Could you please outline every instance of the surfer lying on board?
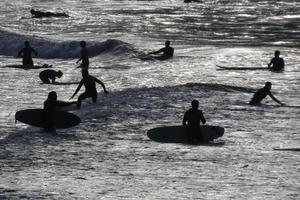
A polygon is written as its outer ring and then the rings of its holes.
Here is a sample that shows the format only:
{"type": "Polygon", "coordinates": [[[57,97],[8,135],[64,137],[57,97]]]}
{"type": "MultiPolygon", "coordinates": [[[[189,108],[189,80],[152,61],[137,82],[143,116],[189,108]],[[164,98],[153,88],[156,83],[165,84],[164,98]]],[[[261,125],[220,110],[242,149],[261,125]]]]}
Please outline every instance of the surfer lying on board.
{"type": "Polygon", "coordinates": [[[47,70],[42,71],[39,73],[39,77],[43,83],[47,84],[54,83],[55,83],[56,76],[57,78],[61,78],[63,74],[60,70],[56,71],[51,69],[47,69],[47,70]],[[51,79],[51,83],[50,81],[51,79]]]}
{"type": "Polygon", "coordinates": [[[264,87],[256,91],[249,103],[251,105],[260,105],[260,103],[262,100],[263,99],[268,95],[275,101],[279,104],[282,105],[286,105],[282,103],[272,95],[271,90],[272,83],[270,82],[266,82],[264,87]]]}
{"type": "Polygon", "coordinates": [[[30,12],[32,15],[32,17],[36,18],[51,17],[68,17],[70,16],[65,13],[59,13],[47,12],[37,11],[33,9],[31,9],[30,12]]]}
{"type": "Polygon", "coordinates": [[[36,57],[37,55],[37,51],[33,49],[30,45],[28,41],[25,41],[24,43],[25,47],[20,50],[18,54],[18,57],[22,57],[22,62],[23,66],[24,66],[28,65],[33,66],[32,53],[34,53],[36,57]]]}
{"type": "Polygon", "coordinates": [[[108,91],[107,91],[103,82],[96,78],[90,75],[89,74],[87,70],[82,70],[82,77],[83,77],[78,86],[76,90],[70,99],[72,99],[78,92],[82,86],[83,84],[85,87],[85,92],[80,95],[79,96],[77,102],[77,108],[80,108],[81,106],[81,101],[84,99],[88,98],[92,98],[93,102],[96,102],[97,98],[96,82],[100,84],[102,86],[105,93],[108,94],[108,91]]]}
{"type": "Polygon", "coordinates": [[[170,41],[166,41],[165,43],[165,47],[160,49],[160,50],[148,53],[151,54],[155,54],[164,53],[160,56],[156,57],[153,57],[158,60],[165,60],[170,58],[173,57],[174,52],[174,48],[170,47],[170,41]]]}
{"type": "Polygon", "coordinates": [[[284,62],[283,58],[279,57],[280,53],[281,52],[277,50],[277,51],[274,52],[274,59],[273,57],[268,65],[268,68],[271,70],[278,71],[283,70],[285,65],[284,62]]]}
{"type": "Polygon", "coordinates": [[[45,127],[47,127],[47,129],[53,129],[54,123],[54,114],[58,106],[59,107],[68,106],[72,104],[76,104],[77,103],[76,101],[70,102],[58,101],[57,98],[57,93],[54,91],[50,91],[52,92],[49,92],[47,100],[44,103],[44,115],[45,123],[46,121],[45,127]]]}
{"type": "Polygon", "coordinates": [[[193,100],[191,104],[192,104],[192,108],[185,112],[183,120],[183,126],[186,126],[187,134],[189,142],[192,143],[195,141],[202,142],[206,142],[208,141],[204,141],[201,133],[200,124],[200,120],[204,125],[206,122],[206,121],[203,114],[201,110],[198,109],[199,105],[199,103],[197,100],[193,100]]]}
{"type": "Polygon", "coordinates": [[[89,53],[86,47],[86,43],[85,41],[81,41],[80,44],[81,49],[80,52],[80,57],[77,61],[76,63],[80,63],[78,62],[82,60],[82,63],[76,68],[81,68],[83,70],[88,70],[89,64],[89,53]]]}

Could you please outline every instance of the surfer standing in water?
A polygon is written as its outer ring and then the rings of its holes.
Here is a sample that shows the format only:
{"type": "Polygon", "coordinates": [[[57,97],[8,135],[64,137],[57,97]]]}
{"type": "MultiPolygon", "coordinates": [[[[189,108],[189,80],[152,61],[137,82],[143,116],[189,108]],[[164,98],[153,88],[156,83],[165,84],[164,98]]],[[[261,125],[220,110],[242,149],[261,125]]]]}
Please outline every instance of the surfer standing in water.
{"type": "Polygon", "coordinates": [[[285,65],[284,60],[283,58],[279,57],[280,55],[280,50],[279,52],[278,50],[274,52],[274,59],[273,57],[268,65],[268,69],[275,70],[273,71],[278,71],[283,70],[285,65]]]}
{"type": "Polygon", "coordinates": [[[45,127],[50,130],[55,128],[54,125],[54,115],[57,108],[58,107],[68,106],[72,104],[76,104],[77,103],[76,101],[70,102],[58,101],[57,98],[57,93],[54,91],[52,91],[48,93],[48,97],[44,103],[44,113],[45,127]]]}
{"type": "Polygon", "coordinates": [[[199,105],[199,103],[197,100],[193,100],[191,104],[192,104],[192,108],[185,112],[183,120],[183,126],[185,126],[187,131],[188,142],[193,143],[195,140],[201,142],[205,142],[202,136],[200,126],[200,120],[204,125],[206,122],[206,121],[203,114],[201,110],[198,109],[199,105]]]}
{"type": "Polygon", "coordinates": [[[96,83],[100,84],[102,86],[105,93],[108,94],[108,91],[107,91],[103,82],[96,78],[90,75],[89,74],[87,70],[82,70],[82,77],[83,77],[78,86],[76,90],[70,99],[72,99],[78,92],[82,86],[83,84],[85,87],[85,92],[81,94],[78,98],[77,103],[77,108],[80,108],[81,106],[81,101],[84,99],[88,98],[92,98],[93,102],[96,102],[97,100],[97,96],[96,83]]]}
{"type": "Polygon", "coordinates": [[[174,52],[174,48],[170,47],[170,41],[166,41],[165,43],[165,47],[160,49],[160,50],[148,53],[151,54],[155,54],[164,53],[160,56],[156,57],[153,57],[158,60],[165,60],[173,57],[174,52]]]}
{"type": "Polygon", "coordinates": [[[272,83],[270,82],[266,82],[264,87],[256,91],[249,103],[251,105],[260,105],[260,102],[268,95],[276,102],[281,105],[286,105],[282,103],[272,95],[271,91],[272,83]]]}
{"type": "Polygon", "coordinates": [[[88,70],[89,66],[89,53],[86,47],[86,43],[85,41],[81,41],[80,44],[81,49],[80,52],[80,58],[78,59],[76,63],[80,63],[78,62],[82,60],[82,63],[76,68],[81,68],[83,72],[83,70],[88,70]]]}
{"type": "Polygon", "coordinates": [[[25,41],[24,43],[25,47],[19,51],[18,56],[21,57],[22,57],[22,62],[23,66],[30,65],[28,66],[33,66],[32,53],[34,53],[36,57],[37,55],[37,51],[33,49],[30,45],[28,41],[25,41]]]}

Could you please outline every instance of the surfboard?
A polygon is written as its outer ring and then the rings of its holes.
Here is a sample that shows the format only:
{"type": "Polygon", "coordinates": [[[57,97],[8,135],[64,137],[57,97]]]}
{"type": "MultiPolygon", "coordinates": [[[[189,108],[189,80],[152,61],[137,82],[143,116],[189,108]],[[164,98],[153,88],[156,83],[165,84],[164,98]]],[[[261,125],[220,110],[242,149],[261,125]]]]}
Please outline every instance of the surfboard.
{"type": "Polygon", "coordinates": [[[55,82],[53,83],[39,83],[41,84],[45,84],[58,85],[73,85],[73,84],[77,85],[81,82],[55,82]]]}
{"type": "Polygon", "coordinates": [[[300,148],[273,148],[273,150],[280,151],[300,151],[300,148]]]}
{"type": "MultiPolygon", "coordinates": [[[[168,143],[188,143],[188,138],[186,132],[186,127],[182,126],[165,126],[163,127],[159,127],[151,129],[147,132],[147,136],[152,140],[157,142],[168,143]]],[[[203,139],[206,141],[212,140],[223,136],[224,132],[224,128],[223,127],[215,126],[204,125],[202,126],[201,127],[201,131],[203,139]]]]}
{"type": "Polygon", "coordinates": [[[1,67],[4,68],[14,68],[27,70],[28,69],[35,69],[48,68],[52,68],[52,65],[46,65],[48,64],[42,65],[33,65],[35,66],[29,65],[27,65],[23,66],[25,65],[21,65],[15,64],[17,65],[6,65],[1,67]]]}
{"type": "Polygon", "coordinates": [[[227,67],[216,65],[218,68],[217,70],[270,70],[266,67],[227,67]]]}
{"type": "MultiPolygon", "coordinates": [[[[43,109],[29,109],[25,110],[17,111],[15,115],[15,119],[23,123],[34,126],[44,128],[46,128],[46,122],[43,109]]],[[[81,119],[77,116],[71,113],[70,113],[63,111],[56,111],[54,115],[54,128],[57,129],[63,129],[72,127],[78,125],[81,121],[81,119]]]]}

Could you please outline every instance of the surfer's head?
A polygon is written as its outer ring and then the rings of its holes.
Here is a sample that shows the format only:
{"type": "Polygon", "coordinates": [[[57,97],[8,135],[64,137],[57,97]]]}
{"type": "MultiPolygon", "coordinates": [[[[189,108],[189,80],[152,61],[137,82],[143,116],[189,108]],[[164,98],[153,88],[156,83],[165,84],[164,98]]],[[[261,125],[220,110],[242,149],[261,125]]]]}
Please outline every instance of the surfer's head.
{"type": "Polygon", "coordinates": [[[265,85],[265,89],[266,87],[269,91],[271,89],[272,83],[270,82],[266,82],[265,85]]]}
{"type": "Polygon", "coordinates": [[[61,78],[63,74],[62,71],[59,70],[58,72],[57,70],[57,74],[58,78],[61,78]]]}
{"type": "Polygon", "coordinates": [[[80,44],[80,45],[83,49],[86,45],[86,42],[85,41],[81,41],[80,44]]]}
{"type": "Polygon", "coordinates": [[[165,43],[165,46],[168,47],[170,46],[170,41],[168,39],[165,43]]]}
{"type": "Polygon", "coordinates": [[[280,51],[278,50],[277,49],[274,53],[274,56],[277,57],[280,55],[280,51]]]}
{"type": "Polygon", "coordinates": [[[194,109],[198,109],[199,105],[199,101],[198,100],[194,100],[190,103],[192,104],[192,108],[194,109]]]}
{"type": "Polygon", "coordinates": [[[56,101],[57,99],[57,93],[55,91],[51,91],[50,93],[49,91],[48,98],[49,100],[56,101]]]}
{"type": "Polygon", "coordinates": [[[30,46],[28,41],[25,41],[24,44],[27,48],[28,47],[30,46]]]}

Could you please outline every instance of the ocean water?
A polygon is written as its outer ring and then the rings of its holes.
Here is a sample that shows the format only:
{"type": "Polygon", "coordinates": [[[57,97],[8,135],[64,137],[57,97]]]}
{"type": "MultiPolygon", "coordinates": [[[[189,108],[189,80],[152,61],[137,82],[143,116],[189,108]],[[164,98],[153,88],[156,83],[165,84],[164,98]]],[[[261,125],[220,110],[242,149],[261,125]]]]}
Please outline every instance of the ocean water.
{"type": "Polygon", "coordinates": [[[1,65],[0,114],[0,199],[237,199],[300,199],[300,153],[291,151],[273,151],[274,147],[299,147],[300,91],[300,56],[300,3],[295,0],[278,1],[274,0],[214,0],[186,4],[179,0],[157,0],[153,1],[139,0],[1,0],[0,5],[0,61],[1,65]],[[90,53],[90,73],[104,82],[110,94],[105,96],[100,85],[97,104],[86,99],[80,110],[70,111],[82,118],[82,123],[70,129],[58,130],[57,136],[38,128],[15,122],[14,115],[17,110],[32,108],[41,108],[50,91],[57,91],[59,100],[68,100],[76,88],[77,84],[55,85],[41,85],[38,75],[41,70],[25,70],[2,67],[11,64],[20,64],[22,60],[16,56],[26,39],[39,53],[34,59],[35,64],[52,64],[56,70],[63,70],[64,76],[56,81],[68,83],[80,81],[81,75],[76,63],[79,55],[79,41],[86,40],[90,53]],[[223,126],[226,133],[221,139],[226,145],[216,146],[157,143],[148,139],[146,133],[150,128],[181,124],[183,115],[193,99],[197,99],[209,125],[223,126]],[[280,74],[267,71],[218,71],[216,65],[235,67],[265,67],[272,57],[275,50],[279,50],[286,63],[286,70],[280,74]],[[248,103],[256,89],[263,87],[266,80],[273,83],[272,92],[277,98],[288,106],[280,107],[268,97],[262,102],[262,106],[249,106],[248,103]],[[164,61],[141,61],[139,55],[161,48],[167,39],[175,49],[174,58],[164,61]],[[28,11],[33,8],[38,10],[69,13],[70,18],[55,18],[33,19],[28,11]]]}

